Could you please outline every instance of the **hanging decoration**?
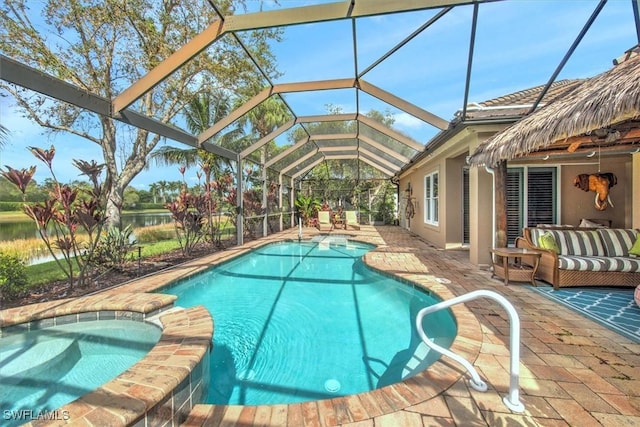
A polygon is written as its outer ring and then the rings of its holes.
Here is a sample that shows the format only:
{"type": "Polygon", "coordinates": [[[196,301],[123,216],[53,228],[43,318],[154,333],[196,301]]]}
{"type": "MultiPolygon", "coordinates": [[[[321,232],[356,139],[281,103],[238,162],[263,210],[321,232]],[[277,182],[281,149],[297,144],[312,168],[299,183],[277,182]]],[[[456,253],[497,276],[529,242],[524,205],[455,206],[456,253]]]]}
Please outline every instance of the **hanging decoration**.
{"type": "Polygon", "coordinates": [[[599,173],[587,174],[579,174],[574,179],[574,186],[579,188],[584,191],[592,191],[596,193],[595,200],[595,206],[597,210],[604,211],[608,206],[615,207],[610,198],[609,191],[613,186],[617,184],[617,176],[613,173],[599,173]]]}

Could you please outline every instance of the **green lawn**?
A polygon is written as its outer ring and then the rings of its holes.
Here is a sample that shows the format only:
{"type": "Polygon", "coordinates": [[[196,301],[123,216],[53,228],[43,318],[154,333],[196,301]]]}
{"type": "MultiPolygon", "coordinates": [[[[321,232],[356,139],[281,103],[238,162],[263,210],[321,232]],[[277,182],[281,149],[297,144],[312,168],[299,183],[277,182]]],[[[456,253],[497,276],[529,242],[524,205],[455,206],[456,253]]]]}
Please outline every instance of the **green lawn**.
{"type": "MultiPolygon", "coordinates": [[[[26,266],[27,273],[29,280],[29,287],[34,287],[46,284],[53,281],[66,279],[66,276],[55,261],[51,261],[38,264],[26,266]]],[[[142,259],[171,251],[180,248],[180,246],[177,240],[168,240],[142,245],[141,253],[142,259]]],[[[134,260],[137,260],[137,250],[132,255],[134,260]]]]}

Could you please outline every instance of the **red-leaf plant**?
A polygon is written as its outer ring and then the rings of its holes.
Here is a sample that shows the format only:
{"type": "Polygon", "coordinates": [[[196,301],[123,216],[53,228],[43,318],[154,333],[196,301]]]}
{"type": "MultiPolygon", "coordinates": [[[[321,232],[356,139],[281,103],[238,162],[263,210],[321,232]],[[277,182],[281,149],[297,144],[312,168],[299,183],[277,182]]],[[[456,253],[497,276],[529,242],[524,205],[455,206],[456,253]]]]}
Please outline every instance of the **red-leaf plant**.
{"type": "Polygon", "coordinates": [[[168,203],[164,206],[171,212],[174,221],[177,237],[183,253],[186,257],[191,254],[197,243],[201,241],[205,234],[205,225],[208,209],[208,204],[205,196],[201,194],[193,194],[183,189],[174,202],[168,203]]]}
{"type": "MultiPolygon", "coordinates": [[[[53,146],[49,150],[33,147],[29,148],[33,155],[45,164],[53,178],[53,188],[50,192],[50,198],[40,203],[24,204],[23,210],[35,223],[39,234],[50,254],[67,278],[72,289],[76,280],[81,287],[84,283],[92,263],[92,256],[98,242],[105,220],[102,190],[99,180],[103,165],[98,165],[95,161],[89,162],[74,159],[74,165],[91,180],[92,188],[87,191],[61,184],[57,179],[52,168],[52,163],[55,156],[55,150],[53,146]],[[81,238],[86,234],[88,238],[81,238]]],[[[0,174],[17,187],[23,195],[23,200],[26,200],[26,189],[34,174],[36,167],[18,170],[5,166],[6,171],[0,171],[0,174]]]]}

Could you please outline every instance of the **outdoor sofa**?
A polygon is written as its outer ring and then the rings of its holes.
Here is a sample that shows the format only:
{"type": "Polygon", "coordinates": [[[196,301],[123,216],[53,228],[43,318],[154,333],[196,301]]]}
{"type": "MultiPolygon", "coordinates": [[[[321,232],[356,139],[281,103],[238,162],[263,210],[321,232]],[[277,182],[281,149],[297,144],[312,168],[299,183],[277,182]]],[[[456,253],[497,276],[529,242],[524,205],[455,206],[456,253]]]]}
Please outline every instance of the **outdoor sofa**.
{"type": "Polygon", "coordinates": [[[585,228],[557,228],[547,227],[528,227],[523,229],[523,236],[516,239],[516,247],[539,250],[542,254],[535,277],[552,284],[554,288],[582,286],[613,286],[634,287],[640,285],[640,257],[634,256],[633,252],[637,253],[640,246],[639,230],[635,229],[585,228]]]}

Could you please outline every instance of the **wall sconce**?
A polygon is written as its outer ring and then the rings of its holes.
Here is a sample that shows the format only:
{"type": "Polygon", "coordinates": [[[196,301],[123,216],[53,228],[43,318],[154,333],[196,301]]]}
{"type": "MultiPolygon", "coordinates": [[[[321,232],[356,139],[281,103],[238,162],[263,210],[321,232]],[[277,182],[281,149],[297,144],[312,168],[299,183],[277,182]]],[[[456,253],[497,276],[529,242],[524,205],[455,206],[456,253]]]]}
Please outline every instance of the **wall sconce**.
{"type": "Polygon", "coordinates": [[[549,155],[545,155],[543,158],[544,161],[549,160],[550,155],[549,157],[549,155]]]}
{"type": "Polygon", "coordinates": [[[595,151],[591,152],[589,155],[588,153],[586,157],[590,158],[594,156],[595,156],[596,152],[595,151]]]}

